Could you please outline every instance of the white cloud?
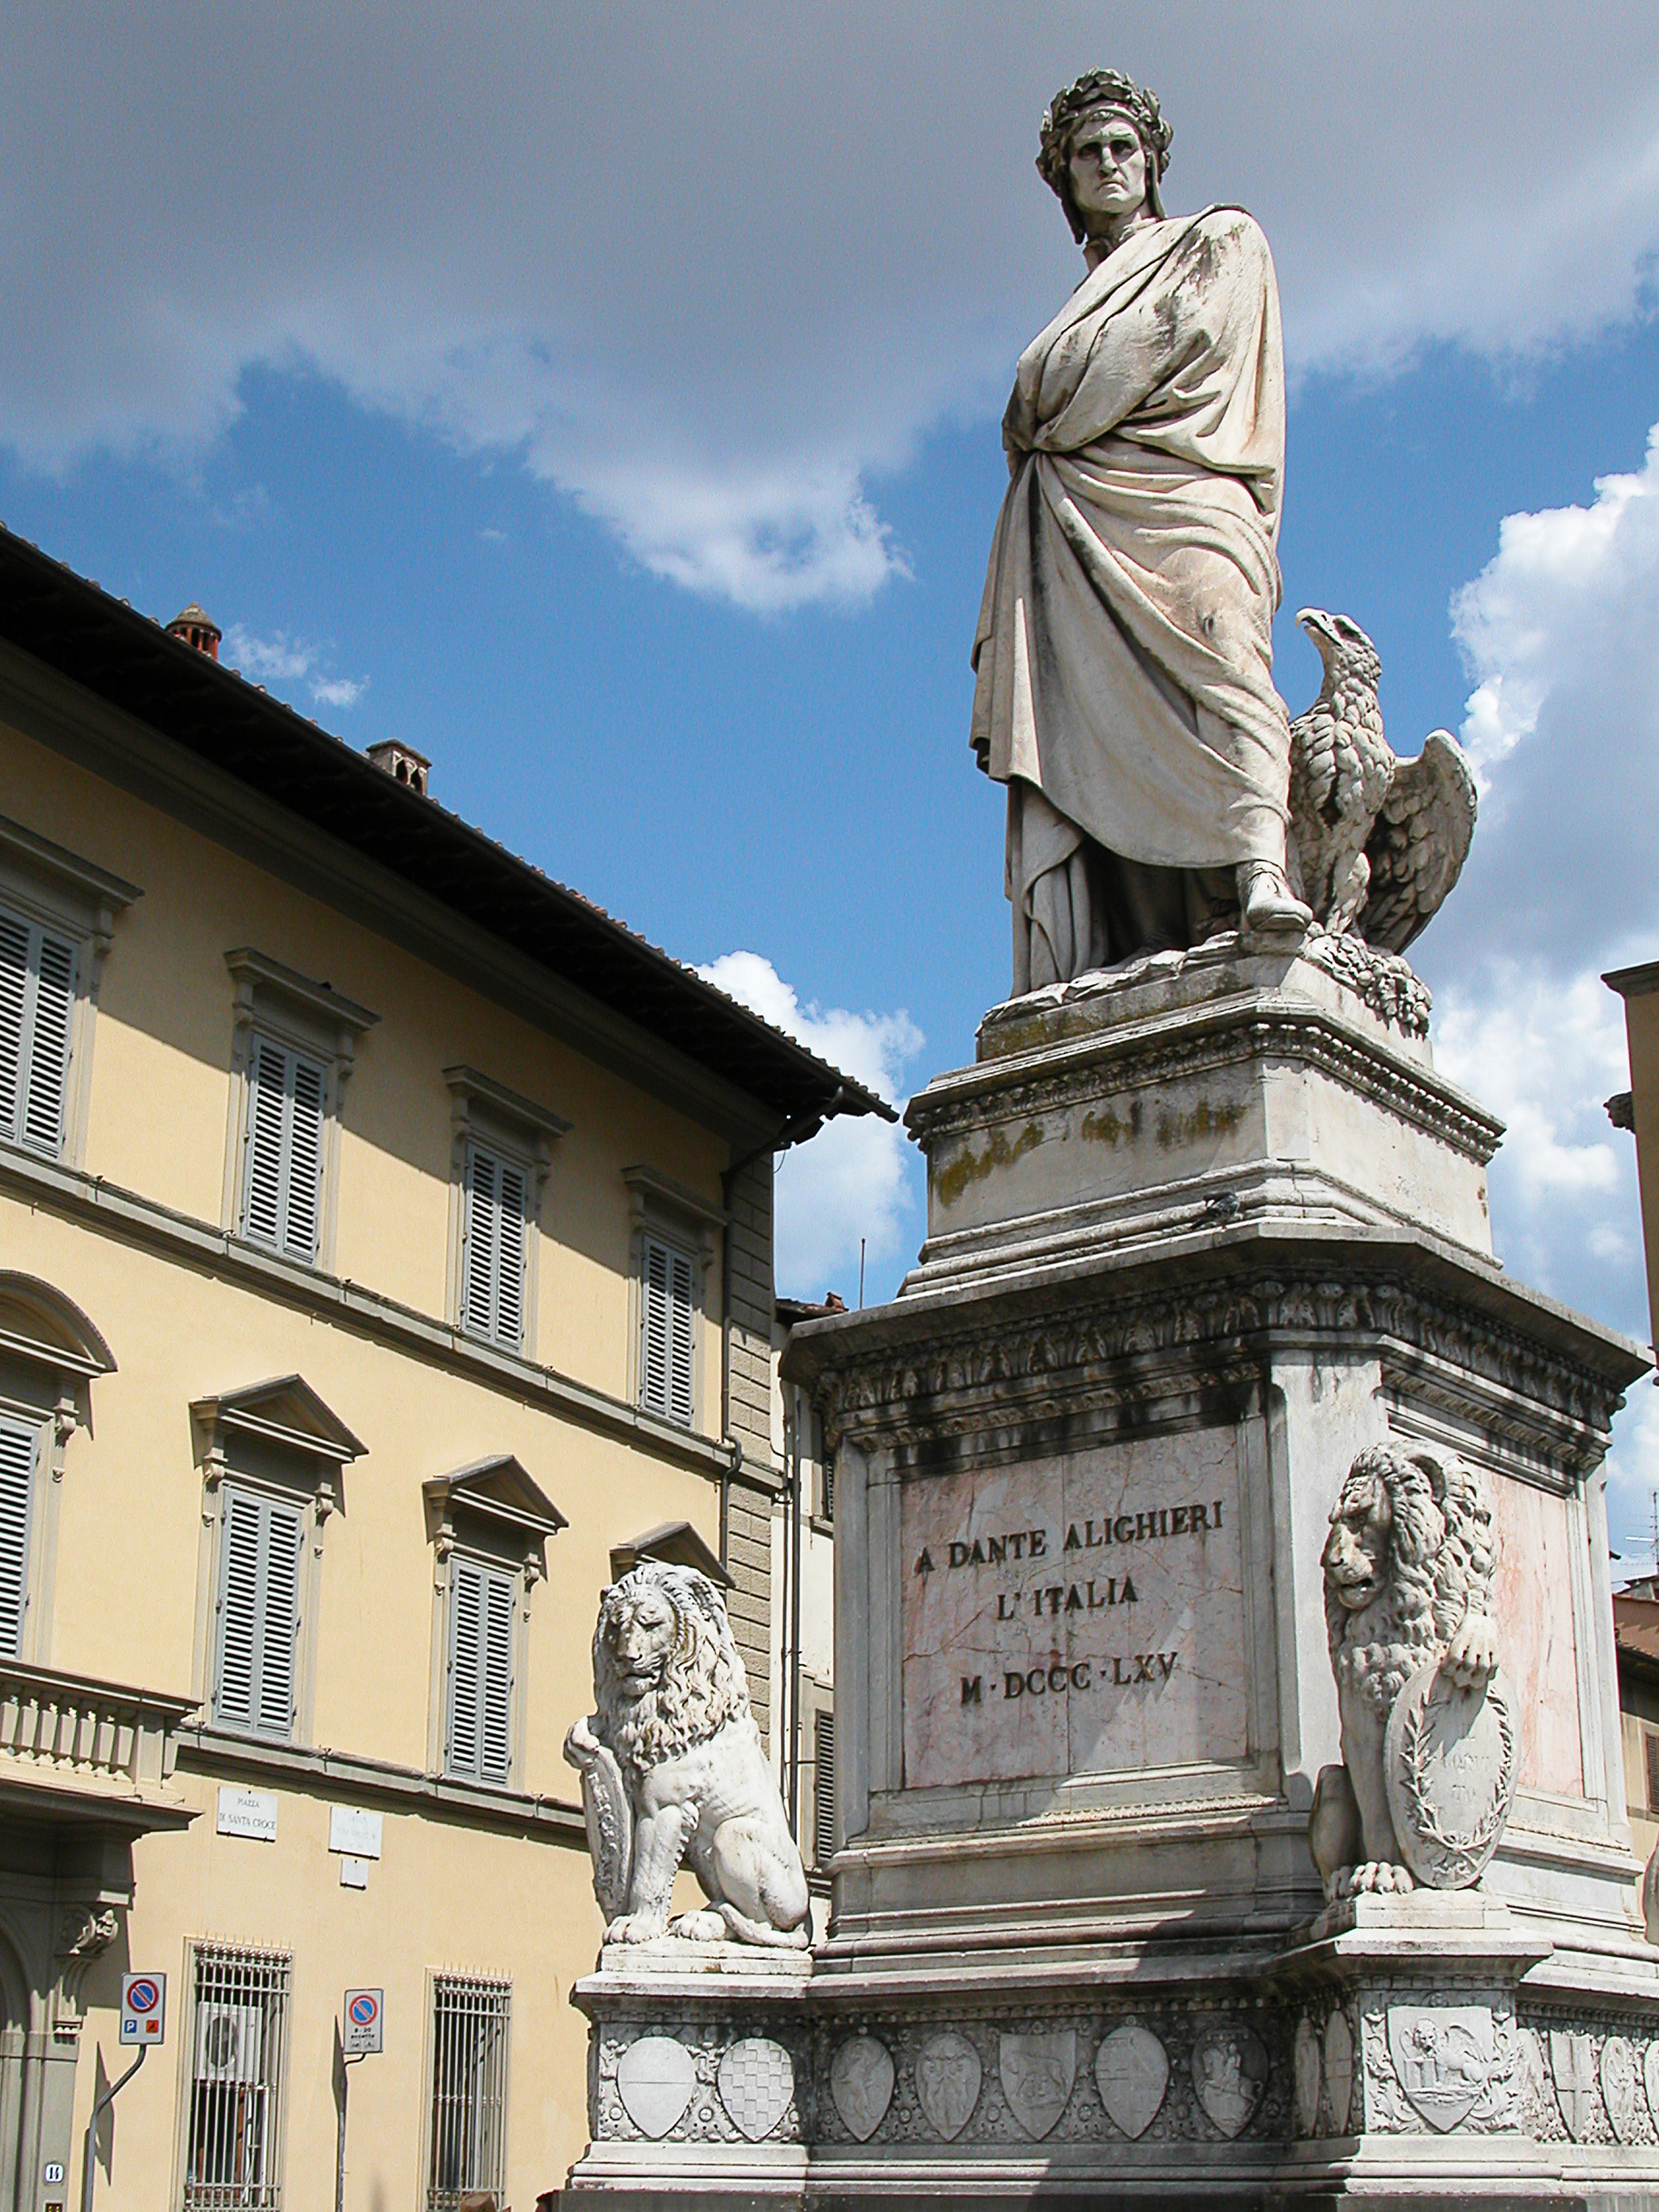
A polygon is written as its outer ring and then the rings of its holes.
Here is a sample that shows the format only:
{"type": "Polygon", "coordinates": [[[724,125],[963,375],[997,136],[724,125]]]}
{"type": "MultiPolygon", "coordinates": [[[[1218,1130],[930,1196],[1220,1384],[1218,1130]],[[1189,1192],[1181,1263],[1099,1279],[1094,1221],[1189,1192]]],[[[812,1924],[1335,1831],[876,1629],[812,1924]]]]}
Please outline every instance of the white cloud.
{"type": "MultiPolygon", "coordinates": [[[[1650,1335],[1632,1138],[1607,1122],[1603,1101],[1630,1084],[1622,1003],[1599,980],[1608,969],[1659,957],[1659,908],[1654,901],[1653,823],[1659,818],[1659,642],[1651,612],[1659,601],[1659,427],[1642,471],[1600,480],[1592,504],[1506,518],[1493,561],[1454,601],[1454,626],[1474,683],[1463,732],[1483,784],[1482,815],[1463,881],[1414,957],[1436,988],[1436,1055],[1440,1067],[1505,1116],[1510,1129],[1491,1174],[1495,1241],[1513,1272],[1646,1344],[1650,1335]]],[[[1659,1395],[1641,1383],[1616,1425],[1610,1497],[1616,1533],[1649,1518],[1646,1491],[1659,1482],[1659,1395]]]]}
{"type": "MultiPolygon", "coordinates": [[[[899,1127],[866,1116],[836,1118],[805,1145],[791,1148],[779,1163],[776,1185],[776,1274],[779,1294],[817,1299],[832,1287],[853,1303],[862,1237],[871,1268],[881,1268],[920,1242],[914,1230],[920,1159],[899,1127]]],[[[705,978],[898,1106],[903,1103],[905,1067],[923,1046],[924,1038],[906,1013],[861,1014],[801,1004],[794,988],[759,954],[734,950],[698,970],[705,978]]]]}
{"type": "Polygon", "coordinates": [[[290,696],[295,687],[303,686],[314,704],[342,712],[354,707],[367,687],[367,680],[327,676],[321,671],[328,656],[324,647],[278,632],[263,639],[237,622],[224,633],[220,648],[221,658],[254,683],[290,696]]]}
{"type": "Polygon", "coordinates": [[[10,21],[0,114],[9,158],[0,179],[0,429],[17,454],[50,468],[96,449],[198,453],[233,420],[251,365],[320,371],[361,404],[426,425],[467,451],[510,451],[602,520],[645,567],[693,590],[760,609],[860,601],[903,569],[874,488],[933,424],[1000,405],[1015,353],[1076,278],[1076,255],[1031,163],[1041,105],[1080,67],[1110,60],[1156,86],[1177,128],[1171,207],[1237,198],[1262,216],[1279,259],[1292,353],[1302,366],[1388,370],[1427,340],[1450,340],[1497,355],[1567,342],[1634,309],[1659,235],[1659,63],[1647,0],[1605,0],[1593,10],[1510,0],[1333,10],[1321,0],[1228,10],[1226,35],[1196,37],[1191,11],[1039,0],[1020,10],[963,0],[944,13],[848,0],[838,9],[765,9],[729,0],[670,12],[636,0],[586,11],[512,0],[391,12],[360,0],[225,1],[216,8],[68,0],[10,21]]]}

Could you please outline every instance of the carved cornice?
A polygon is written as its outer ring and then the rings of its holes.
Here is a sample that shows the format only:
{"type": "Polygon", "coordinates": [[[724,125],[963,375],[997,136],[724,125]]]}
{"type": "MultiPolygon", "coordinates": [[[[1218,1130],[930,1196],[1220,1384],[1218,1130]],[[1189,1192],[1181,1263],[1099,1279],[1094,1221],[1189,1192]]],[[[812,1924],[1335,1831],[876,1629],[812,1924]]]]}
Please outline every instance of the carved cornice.
{"type": "Polygon", "coordinates": [[[1281,1010],[1266,1007],[1243,1014],[1233,1010],[1197,1035],[1147,1034],[1137,1039],[1096,1039],[1047,1058],[1044,1068],[1002,1080],[995,1062],[911,1101],[906,1124],[925,1151],[942,1138],[981,1130],[988,1122],[1055,1112],[1110,1094],[1158,1090],[1195,1077],[1272,1060],[1310,1067],[1437,1138],[1483,1166],[1491,1160],[1503,1134],[1503,1123],[1428,1070],[1405,1062],[1319,1008],[1281,1010]]]}
{"type": "Polygon", "coordinates": [[[889,1345],[839,1362],[831,1350],[813,1388],[830,1440],[894,1447],[1221,1387],[1244,1387],[1261,1378],[1270,1353],[1311,1341],[1339,1355],[1381,1354],[1389,1376],[1414,1388],[1426,1364],[1441,1400],[1467,1414],[1474,1401],[1484,1426],[1501,1431],[1518,1451],[1574,1478],[1592,1471],[1605,1454],[1611,1416],[1624,1402],[1619,1382],[1454,1298],[1398,1279],[1338,1280],[1326,1271],[1263,1270],[1241,1280],[1164,1287],[1127,1296],[1109,1281],[1073,1286],[1067,1305],[1014,1318],[1006,1312],[931,1310],[927,1341],[903,1350],[889,1345]]]}

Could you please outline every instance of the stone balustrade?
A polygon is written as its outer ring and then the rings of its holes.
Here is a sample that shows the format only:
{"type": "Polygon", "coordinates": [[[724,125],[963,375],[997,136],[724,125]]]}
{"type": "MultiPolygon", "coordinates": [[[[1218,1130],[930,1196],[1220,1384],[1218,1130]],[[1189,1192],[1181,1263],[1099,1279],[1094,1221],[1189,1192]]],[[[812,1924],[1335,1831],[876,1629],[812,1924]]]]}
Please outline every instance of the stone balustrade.
{"type": "Polygon", "coordinates": [[[148,1799],[163,1791],[174,1771],[179,1723],[194,1708],[195,1700],[0,1660],[0,1769],[11,1784],[37,1777],[48,1786],[148,1799]]]}

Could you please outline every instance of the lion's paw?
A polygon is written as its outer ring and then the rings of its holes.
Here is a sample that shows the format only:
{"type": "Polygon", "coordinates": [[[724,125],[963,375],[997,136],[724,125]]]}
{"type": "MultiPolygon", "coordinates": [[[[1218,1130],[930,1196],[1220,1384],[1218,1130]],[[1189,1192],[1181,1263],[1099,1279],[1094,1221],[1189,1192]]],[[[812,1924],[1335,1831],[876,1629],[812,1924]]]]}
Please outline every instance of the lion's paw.
{"type": "Polygon", "coordinates": [[[1401,1864],[1385,1862],[1366,1862],[1342,1871],[1337,1878],[1333,1893],[1338,1897],[1365,1895],[1402,1894],[1411,1891],[1417,1885],[1408,1869],[1401,1864]]]}
{"type": "Polygon", "coordinates": [[[642,1943],[654,1941],[664,1934],[667,1927],[666,1915],[654,1913],[634,1912],[618,1916],[610,1923],[606,1932],[606,1942],[619,1943],[642,1943]]]}
{"type": "Polygon", "coordinates": [[[669,1931],[672,1936],[686,1941],[723,1942],[729,1934],[725,1919],[719,1911],[706,1909],[690,1911],[681,1915],[671,1923],[669,1931]]]}

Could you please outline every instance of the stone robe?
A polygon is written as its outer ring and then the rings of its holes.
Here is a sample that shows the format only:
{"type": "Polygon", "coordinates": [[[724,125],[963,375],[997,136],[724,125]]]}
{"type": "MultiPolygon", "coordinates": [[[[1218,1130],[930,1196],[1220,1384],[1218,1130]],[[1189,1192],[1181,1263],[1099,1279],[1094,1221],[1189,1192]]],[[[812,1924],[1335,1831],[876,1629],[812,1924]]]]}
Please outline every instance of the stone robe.
{"type": "Polygon", "coordinates": [[[1282,481],[1285,400],[1277,285],[1265,236],[1243,210],[1218,207],[1141,227],[1097,266],[1022,356],[1003,427],[1013,479],[996,527],[975,647],[974,746],[982,767],[1010,787],[1007,887],[1014,907],[1016,992],[1152,945],[1188,943],[1236,916],[1232,870],[1246,860],[1285,861],[1288,763],[1287,714],[1271,682],[1271,621],[1281,588],[1275,550],[1282,481]]]}

